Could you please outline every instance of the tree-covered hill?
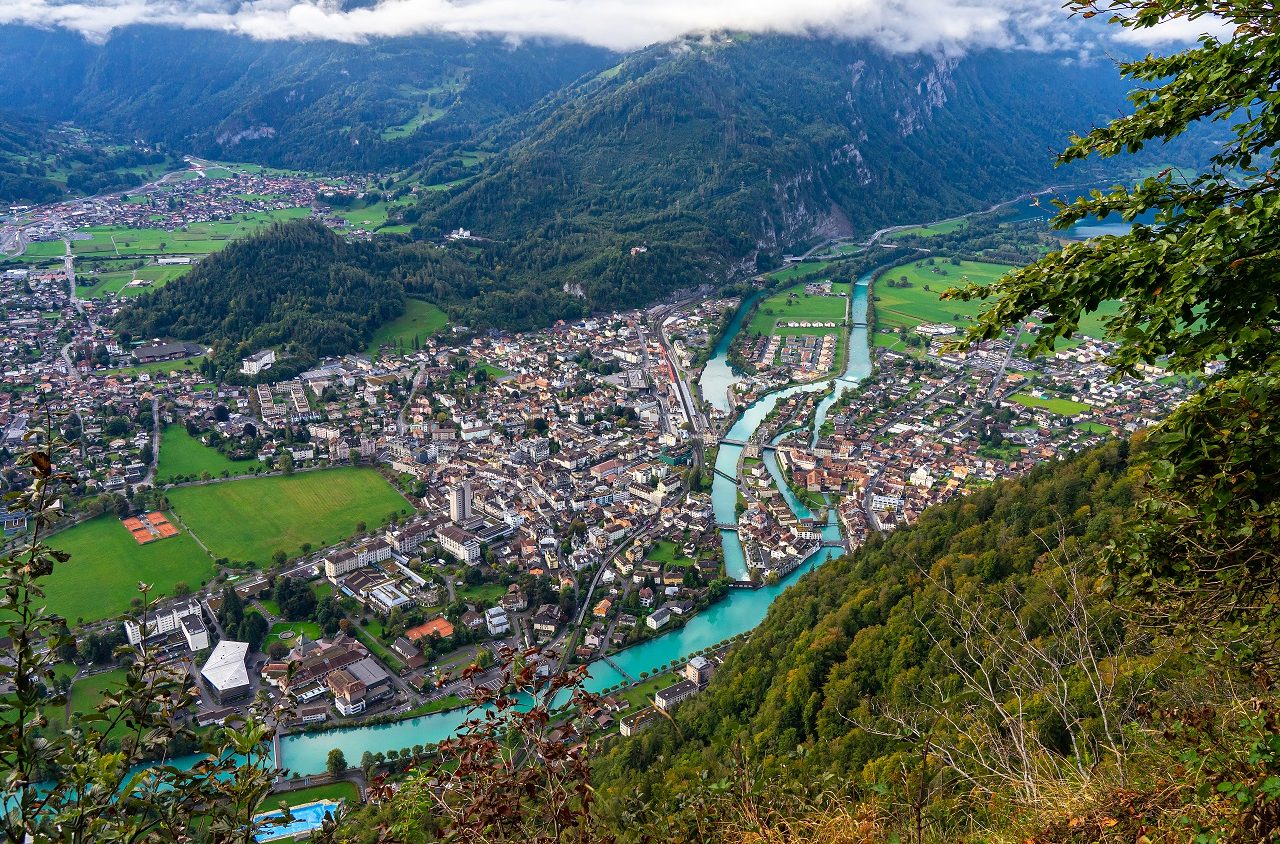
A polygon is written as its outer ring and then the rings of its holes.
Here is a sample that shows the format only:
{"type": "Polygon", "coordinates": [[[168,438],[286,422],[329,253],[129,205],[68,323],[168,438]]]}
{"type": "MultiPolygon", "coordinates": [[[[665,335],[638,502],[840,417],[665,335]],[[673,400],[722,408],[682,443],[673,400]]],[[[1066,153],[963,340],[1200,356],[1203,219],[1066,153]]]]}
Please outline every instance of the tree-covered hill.
{"type": "Polygon", "coordinates": [[[318,356],[341,354],[364,348],[375,328],[403,313],[406,287],[421,292],[429,289],[434,277],[467,278],[475,273],[444,251],[402,242],[394,246],[347,241],[316,222],[303,221],[277,225],[257,236],[234,244],[203,261],[185,277],[145,296],[118,317],[116,326],[135,338],[170,337],[207,343],[213,346],[215,359],[221,371],[235,370],[239,358],[255,350],[277,346],[293,357],[294,368],[307,365],[318,356]]]}
{"type": "Polygon", "coordinates": [[[64,120],[124,137],[164,143],[172,152],[298,168],[365,172],[404,168],[445,145],[466,141],[495,123],[523,111],[539,99],[584,74],[600,70],[615,61],[609,51],[577,45],[511,45],[496,39],[429,37],[384,40],[370,45],[258,41],[226,34],[140,26],[120,29],[99,45],[67,31],[0,26],[0,103],[50,121],[64,120]]]}
{"type": "MultiPolygon", "coordinates": [[[[1135,717],[1124,688],[1131,675],[1153,685],[1140,643],[1126,643],[1124,627],[1094,591],[1097,552],[1130,516],[1133,497],[1125,444],[1118,443],[925,512],[919,522],[807,574],[774,602],[764,623],[730,654],[704,694],[681,706],[670,723],[661,719],[635,739],[620,742],[595,765],[603,811],[625,836],[628,809],[643,805],[671,828],[670,840],[696,840],[700,819],[684,805],[691,784],[735,776],[735,765],[745,764],[778,796],[815,785],[836,788],[844,797],[866,799],[902,787],[901,766],[920,750],[918,744],[876,733],[933,729],[934,753],[962,746],[997,720],[957,670],[989,671],[998,695],[1037,701],[1021,712],[1025,724],[995,724],[996,731],[1025,728],[1037,751],[1069,760],[1074,751],[1098,759],[1121,733],[1107,734],[1100,717],[1135,717]],[[1056,649],[1060,623],[1076,599],[1099,614],[1090,633],[1107,639],[1107,652],[1133,654],[1109,667],[1115,691],[1101,711],[1088,689],[1090,674],[1076,666],[1064,669],[1074,699],[1057,707],[1034,674],[1030,652],[1022,676],[999,650],[1056,649]],[[1069,578],[1082,576],[1084,594],[1074,594],[1069,578]],[[966,615],[980,615],[987,630],[966,615]]],[[[965,809],[973,813],[994,798],[953,772],[933,783],[939,818],[972,795],[978,799],[965,809]]],[[[984,751],[996,758],[1006,750],[993,741],[984,751]]],[[[987,780],[998,794],[1012,783],[987,780]]],[[[969,773],[984,781],[978,764],[969,773]]]]}
{"type": "Polygon", "coordinates": [[[1053,174],[1050,154],[1072,133],[1104,121],[1123,105],[1124,87],[1110,64],[1078,65],[1040,54],[980,53],[961,59],[885,55],[866,43],[800,38],[756,37],[664,44],[629,55],[611,70],[567,87],[487,134],[484,145],[498,152],[481,176],[458,193],[427,198],[421,217],[422,228],[432,237],[459,226],[512,247],[511,269],[526,284],[579,290],[591,307],[631,304],[663,291],[748,269],[776,266],[781,256],[822,238],[966,212],[1047,184],[1088,177],[1088,169],[1053,174]],[[649,253],[631,255],[634,246],[648,246],[649,253]]]}

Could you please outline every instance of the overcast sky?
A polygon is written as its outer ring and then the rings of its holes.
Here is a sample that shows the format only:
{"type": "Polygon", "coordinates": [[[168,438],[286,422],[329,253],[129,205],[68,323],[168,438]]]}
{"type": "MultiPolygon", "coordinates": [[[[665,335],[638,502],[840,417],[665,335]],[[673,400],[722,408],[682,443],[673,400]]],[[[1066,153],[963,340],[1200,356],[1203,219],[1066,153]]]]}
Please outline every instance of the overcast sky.
{"type": "MultiPolygon", "coordinates": [[[[978,47],[1077,49],[1091,42],[1101,28],[1070,20],[1058,0],[384,0],[375,6],[344,11],[332,0],[101,0],[0,0],[0,22],[65,27],[98,41],[120,26],[141,23],[233,32],[264,40],[303,39],[358,42],[376,38],[435,33],[572,40],[619,50],[629,50],[684,35],[724,31],[827,35],[871,40],[892,51],[926,50],[959,53],[978,47]]],[[[1110,34],[1151,47],[1190,40],[1215,26],[1212,21],[1176,21],[1152,32],[1122,34],[1113,26],[1110,34]]]]}

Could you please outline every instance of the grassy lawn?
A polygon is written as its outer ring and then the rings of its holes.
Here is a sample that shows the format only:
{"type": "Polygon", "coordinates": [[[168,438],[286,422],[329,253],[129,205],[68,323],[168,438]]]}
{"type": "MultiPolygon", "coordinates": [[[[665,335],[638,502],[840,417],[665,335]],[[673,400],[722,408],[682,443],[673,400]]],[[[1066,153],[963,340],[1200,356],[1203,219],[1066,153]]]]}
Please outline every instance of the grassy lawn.
{"type": "Polygon", "coordinates": [[[140,545],[113,514],[104,514],[50,537],[50,545],[73,555],[68,562],[58,565],[44,584],[49,608],[74,623],[78,619],[93,621],[122,614],[129,609],[131,599],[138,596],[137,585],[140,580],[153,586],[152,599],[171,594],[174,584],[184,580],[194,589],[214,574],[213,562],[189,535],[183,532],[176,536],[140,545]]]}
{"type": "Polygon", "coordinates": [[[1084,404],[1065,399],[1045,399],[1037,398],[1025,393],[1017,393],[1009,397],[1009,399],[1025,406],[1044,409],[1054,414],[1071,417],[1090,410],[1089,406],[1084,404]]]}
{"type": "Polygon", "coordinates": [[[276,617],[280,617],[281,613],[279,605],[272,598],[263,598],[258,599],[258,603],[270,613],[276,617]]]}
{"type": "Polygon", "coordinates": [[[85,714],[93,712],[109,687],[119,687],[127,678],[127,668],[119,667],[102,673],[82,678],[74,682],[68,696],[72,714],[85,714]]]}
{"type": "Polygon", "coordinates": [[[1075,424],[1075,428],[1094,434],[1110,435],[1112,431],[1111,427],[1104,424],[1095,422],[1083,422],[1075,424]]]}
{"type": "Polygon", "coordinates": [[[403,314],[378,328],[371,339],[367,354],[374,355],[384,345],[394,346],[400,353],[412,351],[415,336],[421,341],[443,329],[448,322],[446,313],[436,305],[418,299],[408,298],[406,302],[406,308],[403,314]]]}
{"type": "Polygon", "coordinates": [[[77,295],[83,298],[95,299],[102,298],[110,294],[127,297],[134,297],[162,287],[170,281],[183,275],[192,268],[188,266],[160,266],[144,267],[134,271],[125,270],[99,273],[96,277],[96,284],[89,285],[82,282],[85,276],[77,274],[77,295]],[[126,287],[135,278],[148,280],[152,282],[149,287],[126,287]]]}
{"type": "Polygon", "coordinates": [[[676,682],[676,678],[670,674],[662,674],[646,680],[619,693],[621,697],[628,701],[632,705],[627,714],[649,705],[653,705],[653,697],[656,692],[676,682]]]}
{"type": "Polygon", "coordinates": [[[281,641],[291,647],[296,643],[298,636],[303,635],[312,640],[317,640],[323,637],[323,631],[319,625],[312,622],[281,622],[272,626],[266,641],[268,645],[274,641],[281,641]],[[282,639],[280,633],[290,632],[294,635],[282,639]]]}
{"type": "Polygon", "coordinates": [[[305,542],[315,548],[321,548],[341,542],[354,534],[360,521],[371,527],[378,526],[392,512],[406,513],[410,506],[375,470],[350,467],[173,489],[167,494],[176,512],[215,554],[233,560],[266,563],[277,549],[296,556],[305,542]]]}
{"type": "Polygon", "coordinates": [[[367,649],[394,670],[399,670],[403,665],[402,660],[391,652],[373,635],[365,629],[357,625],[351,628],[359,642],[365,645],[367,649]]]}
{"type": "Polygon", "coordinates": [[[482,584],[477,586],[456,589],[456,593],[460,601],[474,602],[494,605],[506,594],[507,588],[500,584],[482,584]]]}
{"type": "Polygon", "coordinates": [[[257,460],[232,461],[213,448],[206,446],[188,433],[184,425],[174,423],[166,426],[161,437],[157,479],[157,483],[168,483],[180,476],[198,476],[207,471],[212,477],[236,476],[248,473],[261,464],[257,460]]]}
{"type": "MultiPolygon", "coordinates": [[[[344,799],[350,804],[359,803],[358,791],[354,783],[344,781],[300,789],[289,792],[269,795],[264,799],[262,807],[264,811],[271,811],[278,808],[281,800],[291,808],[315,801],[344,799]]],[[[347,759],[348,765],[359,765],[359,759],[347,759]]]]}
{"type": "Polygon", "coordinates": [[[473,701],[451,694],[429,703],[411,709],[405,712],[402,717],[407,718],[470,706],[473,701]]]}
{"type": "Polygon", "coordinates": [[[686,567],[694,565],[694,560],[679,554],[676,543],[668,540],[661,540],[652,547],[647,556],[648,560],[666,565],[670,564],[682,567],[686,567]]]}
{"type": "Polygon", "coordinates": [[[496,379],[506,377],[512,373],[488,363],[482,362],[473,362],[473,367],[478,370],[486,372],[490,378],[496,379]]]}
{"type": "Polygon", "coordinates": [[[167,375],[175,371],[196,371],[205,357],[198,356],[188,359],[158,362],[109,370],[103,370],[97,373],[101,375],[114,375],[131,376],[143,373],[167,375]]]}

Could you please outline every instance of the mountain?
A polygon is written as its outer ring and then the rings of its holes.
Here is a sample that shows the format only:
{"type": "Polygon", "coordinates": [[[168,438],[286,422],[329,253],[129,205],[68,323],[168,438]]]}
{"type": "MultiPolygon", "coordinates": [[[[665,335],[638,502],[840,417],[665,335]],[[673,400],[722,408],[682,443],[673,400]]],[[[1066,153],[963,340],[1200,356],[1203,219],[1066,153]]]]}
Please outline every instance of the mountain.
{"type": "Polygon", "coordinates": [[[114,189],[128,188],[142,183],[152,174],[158,174],[172,164],[169,157],[145,146],[116,144],[104,137],[65,127],[52,127],[35,117],[0,111],[0,203],[40,203],[58,200],[68,193],[94,193],[114,189]]]}
{"type": "Polygon", "coordinates": [[[517,47],[496,39],[466,40],[447,36],[382,40],[368,45],[256,41],[228,34],[138,26],[119,29],[99,45],[66,31],[0,26],[0,100],[8,109],[164,145],[178,153],[304,169],[375,171],[402,168],[449,144],[464,142],[497,122],[520,113],[554,90],[617,61],[609,51],[579,45],[526,43],[517,47]]]}
{"type": "Polygon", "coordinates": [[[961,58],[888,55],[865,43],[786,37],[740,37],[659,45],[625,57],[619,64],[562,90],[482,136],[478,145],[496,153],[479,177],[459,191],[428,196],[418,216],[423,233],[433,236],[461,226],[510,248],[509,268],[522,284],[581,295],[586,309],[634,305],[673,288],[775,266],[783,255],[837,234],[866,233],[886,225],[932,220],[976,209],[1053,182],[1096,179],[1096,171],[1053,172],[1052,161],[1070,133],[1104,121],[1123,107],[1125,88],[1111,65],[1081,65],[1043,54],[980,52],[961,58]],[[631,255],[634,246],[648,246],[647,253],[631,255]]]}

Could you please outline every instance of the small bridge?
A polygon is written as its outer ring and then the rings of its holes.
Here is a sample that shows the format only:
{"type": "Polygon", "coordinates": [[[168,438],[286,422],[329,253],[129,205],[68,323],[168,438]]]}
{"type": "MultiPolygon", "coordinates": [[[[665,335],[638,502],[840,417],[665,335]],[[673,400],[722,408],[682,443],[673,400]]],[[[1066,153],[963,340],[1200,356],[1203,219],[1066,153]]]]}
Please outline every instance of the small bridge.
{"type": "Polygon", "coordinates": [[[712,471],[716,474],[737,485],[737,479],[725,472],[717,468],[712,471]]]}
{"type": "Polygon", "coordinates": [[[825,548],[840,548],[848,551],[848,546],[844,540],[838,540],[824,539],[821,544],[825,548]]]}
{"type": "Polygon", "coordinates": [[[739,529],[738,523],[726,523],[718,522],[716,525],[717,529],[721,530],[737,532],[739,529]]]}
{"type": "Polygon", "coordinates": [[[745,446],[748,444],[746,440],[732,439],[727,437],[720,440],[721,445],[741,446],[745,446]]]}
{"type": "Polygon", "coordinates": [[[608,656],[601,657],[605,663],[617,671],[626,678],[633,684],[639,682],[637,679],[624,670],[608,656]]]}
{"type": "Polygon", "coordinates": [[[730,588],[749,589],[756,589],[760,588],[761,584],[755,581],[749,580],[734,580],[729,583],[730,588]]]}

